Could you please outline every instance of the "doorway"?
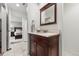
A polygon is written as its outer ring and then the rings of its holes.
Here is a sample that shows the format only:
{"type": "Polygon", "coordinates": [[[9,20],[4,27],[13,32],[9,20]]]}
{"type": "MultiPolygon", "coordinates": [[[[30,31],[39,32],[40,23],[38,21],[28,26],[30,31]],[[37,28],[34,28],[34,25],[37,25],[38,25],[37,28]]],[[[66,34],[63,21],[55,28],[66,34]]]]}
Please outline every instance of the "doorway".
{"type": "Polygon", "coordinates": [[[19,8],[17,8],[16,3],[12,3],[10,4],[8,3],[7,5],[8,5],[8,8],[9,10],[8,11],[9,11],[9,14],[8,15],[9,17],[8,18],[9,20],[8,20],[8,25],[7,26],[8,26],[8,30],[9,30],[8,33],[9,33],[7,37],[8,37],[7,48],[11,50],[8,50],[6,53],[4,53],[5,57],[7,55],[10,56],[11,54],[12,56],[19,56],[20,55],[22,56],[22,55],[28,55],[28,37],[27,37],[27,17],[26,17],[27,15],[26,15],[26,7],[25,6],[22,6],[22,4],[19,3],[21,6],[19,8]],[[15,6],[13,7],[13,6],[15,6]],[[24,11],[25,11],[25,12],[24,11]],[[10,49],[11,48],[11,49],[10,49]]]}

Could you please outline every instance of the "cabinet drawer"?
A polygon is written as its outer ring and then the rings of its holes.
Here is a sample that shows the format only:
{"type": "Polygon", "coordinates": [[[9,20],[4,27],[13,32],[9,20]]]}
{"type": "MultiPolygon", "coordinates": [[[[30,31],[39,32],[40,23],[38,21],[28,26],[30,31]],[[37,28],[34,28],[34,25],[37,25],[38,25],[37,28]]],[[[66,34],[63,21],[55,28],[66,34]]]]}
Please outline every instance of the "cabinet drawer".
{"type": "Polygon", "coordinates": [[[46,37],[44,37],[36,35],[31,35],[30,38],[31,36],[31,41],[33,41],[39,43],[46,43],[47,45],[48,41],[46,37]]]}
{"type": "Polygon", "coordinates": [[[47,46],[48,42],[47,38],[40,36],[36,36],[35,39],[36,39],[35,42],[40,45],[44,47],[47,46]]]}

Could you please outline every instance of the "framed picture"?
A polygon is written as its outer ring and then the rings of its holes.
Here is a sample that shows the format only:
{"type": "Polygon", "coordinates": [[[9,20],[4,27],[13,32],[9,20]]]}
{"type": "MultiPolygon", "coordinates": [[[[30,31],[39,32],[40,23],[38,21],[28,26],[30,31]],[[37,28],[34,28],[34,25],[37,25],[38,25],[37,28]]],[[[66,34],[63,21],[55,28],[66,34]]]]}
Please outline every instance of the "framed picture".
{"type": "Polygon", "coordinates": [[[43,25],[54,24],[56,23],[56,3],[49,3],[45,5],[45,6],[40,9],[40,25],[43,25]]]}

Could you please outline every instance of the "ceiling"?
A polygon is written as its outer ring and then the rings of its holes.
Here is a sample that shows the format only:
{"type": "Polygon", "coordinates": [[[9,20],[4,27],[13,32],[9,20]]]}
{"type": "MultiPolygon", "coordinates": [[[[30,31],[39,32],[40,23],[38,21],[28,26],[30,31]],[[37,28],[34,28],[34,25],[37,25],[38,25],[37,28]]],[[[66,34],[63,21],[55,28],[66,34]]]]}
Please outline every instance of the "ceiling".
{"type": "Polygon", "coordinates": [[[18,8],[16,5],[17,3],[7,3],[8,7],[14,10],[24,13],[26,13],[26,8],[27,6],[26,2],[23,6],[23,3],[18,3],[20,6],[18,8]]]}

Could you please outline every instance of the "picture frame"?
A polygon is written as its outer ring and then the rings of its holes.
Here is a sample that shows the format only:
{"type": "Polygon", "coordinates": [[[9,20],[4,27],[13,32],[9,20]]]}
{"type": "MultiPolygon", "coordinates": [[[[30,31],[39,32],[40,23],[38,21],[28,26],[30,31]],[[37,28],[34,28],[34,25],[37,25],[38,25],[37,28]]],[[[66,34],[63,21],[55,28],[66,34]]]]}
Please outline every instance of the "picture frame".
{"type": "Polygon", "coordinates": [[[40,9],[40,26],[44,25],[55,24],[56,24],[56,14],[57,12],[56,3],[49,3],[47,4],[43,7],[40,9]]]}

